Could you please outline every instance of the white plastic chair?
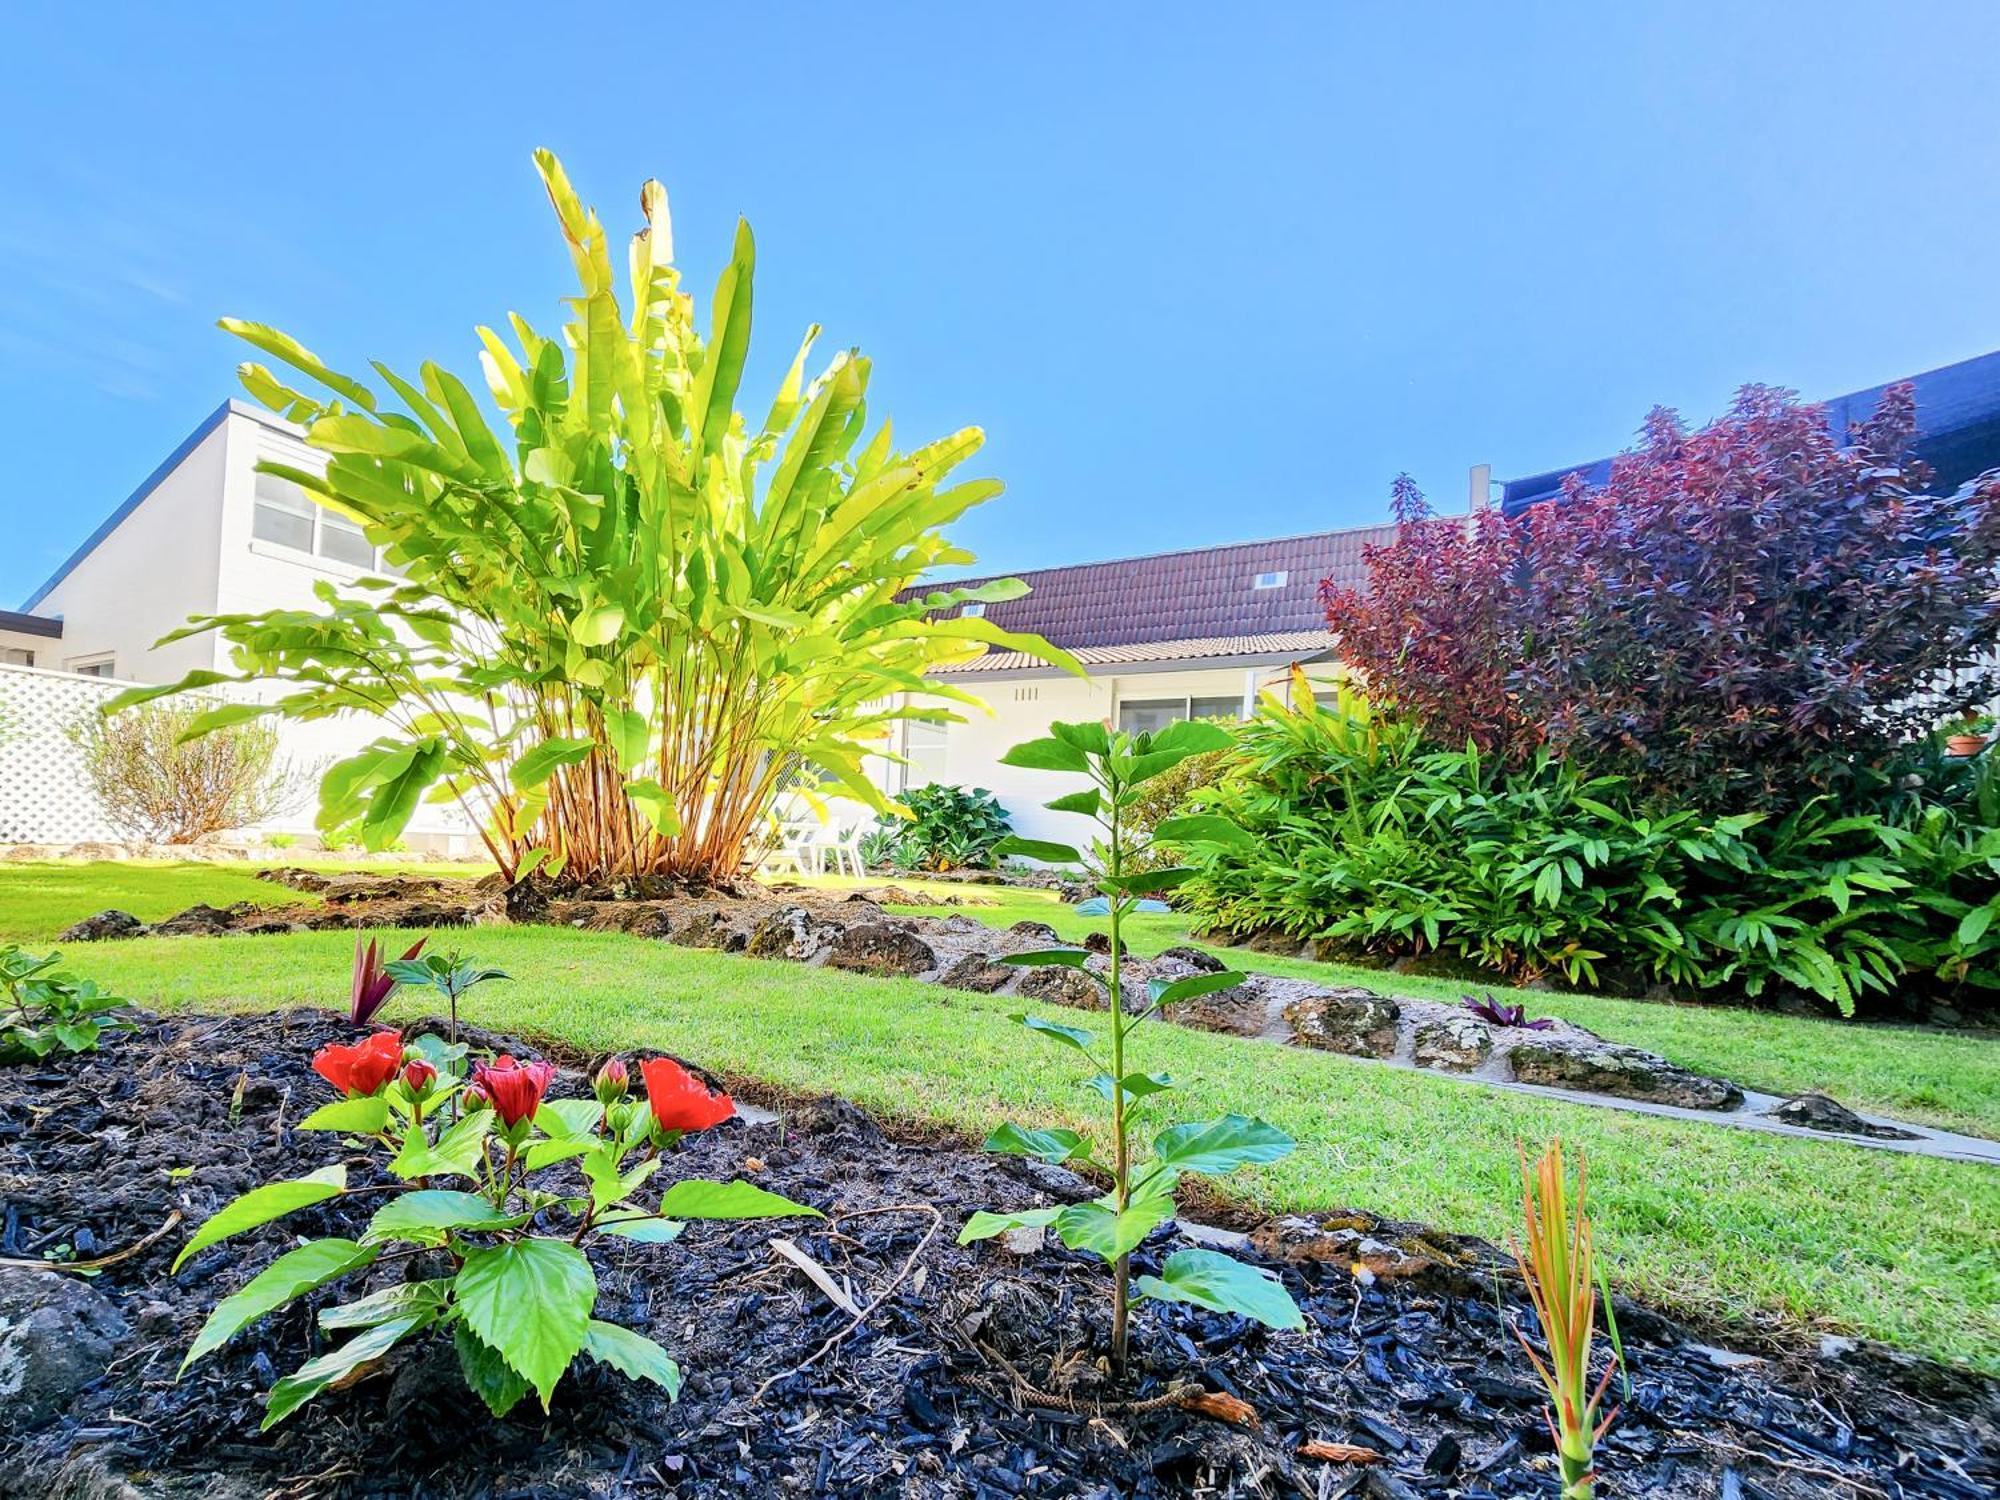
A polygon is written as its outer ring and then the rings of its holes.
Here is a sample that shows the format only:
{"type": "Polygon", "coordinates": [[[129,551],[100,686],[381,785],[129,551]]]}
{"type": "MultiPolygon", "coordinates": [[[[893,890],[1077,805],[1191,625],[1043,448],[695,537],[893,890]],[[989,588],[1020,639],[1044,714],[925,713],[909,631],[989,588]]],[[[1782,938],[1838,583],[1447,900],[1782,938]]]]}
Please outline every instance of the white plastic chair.
{"type": "Polygon", "coordinates": [[[850,873],[857,879],[865,878],[867,872],[859,847],[868,832],[867,823],[858,821],[836,831],[830,845],[837,873],[850,873]]]}

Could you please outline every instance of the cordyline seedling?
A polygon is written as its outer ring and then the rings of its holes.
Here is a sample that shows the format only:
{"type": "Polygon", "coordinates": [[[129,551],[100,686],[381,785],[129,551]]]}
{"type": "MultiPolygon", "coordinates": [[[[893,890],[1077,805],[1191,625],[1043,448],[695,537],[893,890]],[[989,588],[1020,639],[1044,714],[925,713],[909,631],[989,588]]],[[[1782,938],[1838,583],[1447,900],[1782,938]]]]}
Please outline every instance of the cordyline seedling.
{"type": "Polygon", "coordinates": [[[1517,1327],[1516,1334],[1549,1395],[1548,1425],[1558,1453],[1563,1500],[1591,1500],[1595,1480],[1594,1449],[1618,1412],[1599,1414],[1614,1373],[1623,1369],[1624,1359],[1602,1267],[1595,1259],[1593,1229],[1585,1211],[1587,1164],[1580,1151],[1574,1196],[1569,1193],[1560,1141],[1554,1141],[1532,1168],[1520,1152],[1526,1246],[1516,1242],[1510,1247],[1528,1291],[1548,1352],[1544,1361],[1517,1327]],[[1593,1388],[1590,1376],[1599,1289],[1614,1356],[1593,1388]]]}
{"type": "Polygon", "coordinates": [[[58,970],[59,954],[36,957],[11,944],[0,946],[0,991],[4,991],[4,1009],[0,1009],[0,1065],[36,1061],[57,1052],[81,1053],[95,1049],[104,1031],[130,1029],[132,1022],[107,1017],[105,1013],[123,1005],[125,1001],[100,989],[95,983],[58,970]]]}
{"type": "MultiPolygon", "coordinates": [[[[365,943],[357,936],[351,984],[349,1020],[355,1026],[367,1025],[387,1001],[401,981],[389,972],[382,961],[377,940],[371,937],[365,943]]],[[[419,938],[396,962],[409,963],[417,958],[428,939],[419,938]]]]}
{"type": "MultiPolygon", "coordinates": [[[[1213,1250],[1185,1249],[1168,1256],[1160,1276],[1130,1277],[1129,1254],[1173,1212],[1173,1193],[1183,1174],[1221,1175],[1244,1165],[1272,1162],[1292,1150],[1292,1139],[1262,1120],[1229,1113],[1215,1120],[1169,1125],[1154,1134],[1150,1159],[1139,1160],[1131,1137],[1141,1119],[1173,1084],[1169,1076],[1135,1070],[1128,1054],[1135,1028],[1179,1002],[1240,984],[1244,975],[1228,972],[1149,982],[1145,1004],[1128,1008],[1122,978],[1121,922],[1143,896],[1169,889],[1192,873],[1180,865],[1128,874],[1149,845],[1239,841],[1247,836],[1224,819],[1205,815],[1166,819],[1155,826],[1150,842],[1135,837],[1129,818],[1144,783],[1192,755],[1227,747],[1228,734],[1213,723],[1181,721],[1155,734],[1112,733],[1100,724],[1051,724],[1049,737],[1015,746],[1002,760],[1011,766],[1085,774],[1093,785],[1045,804],[1052,810],[1095,818],[1105,835],[1093,842],[1092,872],[1109,905],[1110,953],[1105,973],[1089,968],[1085,950],[1059,949],[1008,956],[1005,963],[1074,967],[1106,986],[1109,1009],[1109,1037],[1021,1013],[1014,1020],[1082,1054],[1096,1070],[1087,1081],[1111,1106],[1111,1160],[1098,1160],[1077,1131],[1002,1125],[987,1138],[986,1149],[1098,1169],[1111,1177],[1112,1189],[1090,1202],[1018,1213],[974,1213],[959,1236],[963,1244],[1019,1227],[1052,1228],[1067,1247],[1096,1254],[1111,1266],[1113,1281],[1112,1360],[1121,1370],[1126,1362],[1130,1303],[1136,1298],[1188,1303],[1244,1316],[1276,1328],[1299,1328],[1304,1322],[1294,1302],[1276,1278],[1213,1250]]],[[[1065,865],[1085,863],[1081,854],[1066,844],[1009,837],[995,851],[1065,865]]]]}
{"type": "MultiPolygon", "coordinates": [[[[402,1341],[429,1330],[449,1331],[467,1384],[496,1416],[504,1416],[532,1389],[546,1408],[558,1382],[580,1353],[677,1394],[680,1369],[658,1343],[592,1315],[599,1286],[584,1247],[599,1234],[655,1245],[678,1237],[689,1219],[732,1220],[821,1214],[747,1183],[683,1180],[670,1184],[650,1209],[636,1199],[684,1132],[706,1129],[734,1115],[734,1103],[668,1058],[643,1062],[645,1101],[629,1098],[627,1066],[615,1058],[596,1075],[592,1099],[546,1099],[553,1067],[502,1055],[461,1074],[457,1048],[384,1030],[352,1045],[330,1044],[314,1055],[313,1068],[343,1095],[309,1115],[298,1128],[357,1138],[383,1150],[394,1184],[357,1239],[317,1238],[290,1250],[216,1307],[187,1354],[182,1370],[257,1319],[339,1278],[396,1261],[413,1261],[422,1279],[395,1277],[375,1291],[318,1313],[320,1329],[352,1336],[273,1385],[262,1424],[267,1430],[321,1392],[351,1379],[402,1341]],[[545,1172],[572,1161],[583,1182],[550,1183],[545,1172]]],[[[206,1247],[315,1204],[384,1191],[378,1187],[349,1187],[345,1163],[253,1189],[205,1221],[176,1259],[175,1270],[206,1247]]]]}

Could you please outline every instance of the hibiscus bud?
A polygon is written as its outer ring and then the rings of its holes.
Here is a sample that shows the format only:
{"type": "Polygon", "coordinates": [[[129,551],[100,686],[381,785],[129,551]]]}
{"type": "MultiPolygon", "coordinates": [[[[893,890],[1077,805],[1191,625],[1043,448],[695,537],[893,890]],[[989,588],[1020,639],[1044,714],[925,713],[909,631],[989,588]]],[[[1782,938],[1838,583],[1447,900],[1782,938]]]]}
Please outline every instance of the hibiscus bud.
{"type": "Polygon", "coordinates": [[[420,1057],[406,1061],[402,1073],[402,1080],[413,1098],[420,1098],[427,1092],[437,1076],[435,1067],[420,1057]]]}
{"type": "Polygon", "coordinates": [[[532,1119],[554,1075],[554,1066],[542,1061],[519,1062],[510,1055],[502,1054],[492,1064],[479,1064],[474,1070],[474,1083],[494,1109],[505,1129],[510,1131],[532,1119]]]}
{"type": "Polygon", "coordinates": [[[607,1108],[615,1101],[624,1097],[629,1090],[629,1073],[622,1059],[614,1056],[606,1061],[598,1071],[593,1081],[593,1087],[597,1100],[607,1108]]]}

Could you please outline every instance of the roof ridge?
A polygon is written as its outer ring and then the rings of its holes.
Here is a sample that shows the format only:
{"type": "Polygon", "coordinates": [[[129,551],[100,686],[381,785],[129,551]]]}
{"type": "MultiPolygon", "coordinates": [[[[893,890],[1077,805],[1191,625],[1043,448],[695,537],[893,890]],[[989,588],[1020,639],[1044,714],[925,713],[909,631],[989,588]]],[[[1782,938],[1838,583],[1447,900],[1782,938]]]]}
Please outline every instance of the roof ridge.
{"type": "Polygon", "coordinates": [[[1211,554],[1235,548],[1267,546],[1332,538],[1393,528],[1398,523],[1392,518],[1361,525],[1263,538],[1251,538],[1211,544],[1168,549],[1157,552],[1134,554],[1040,567],[1007,570],[925,582],[914,587],[920,588],[947,587],[1031,574],[1046,575],[1125,563],[1154,561],[1180,556],[1211,554]]]}

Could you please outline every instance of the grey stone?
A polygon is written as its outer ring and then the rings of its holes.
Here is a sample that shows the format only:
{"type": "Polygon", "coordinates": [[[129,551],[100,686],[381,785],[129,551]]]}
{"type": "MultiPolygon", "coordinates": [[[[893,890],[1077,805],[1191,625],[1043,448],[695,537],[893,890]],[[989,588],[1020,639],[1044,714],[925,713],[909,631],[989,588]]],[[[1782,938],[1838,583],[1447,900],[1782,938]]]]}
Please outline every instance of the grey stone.
{"type": "Polygon", "coordinates": [[[67,943],[112,940],[142,936],[147,930],[146,925],[131,913],[116,909],[107,909],[84,919],[65,930],[58,938],[58,942],[67,943]]]}
{"type": "Polygon", "coordinates": [[[1044,922],[1031,919],[1022,919],[1012,924],[1007,930],[1011,933],[1038,944],[1057,945],[1061,940],[1055,928],[1044,922]]]}
{"type": "Polygon", "coordinates": [[[1019,996],[1081,1009],[1108,1010],[1108,1001],[1102,986],[1087,972],[1063,965],[1050,965],[1027,969],[1016,991],[1019,996]]]}
{"type": "Polygon", "coordinates": [[[126,1324],[111,1301],[76,1277],[46,1271],[0,1269],[0,1433],[23,1434],[45,1426],[63,1413],[77,1393],[100,1377],[127,1333],[126,1324]]]}
{"type": "Polygon", "coordinates": [[[1263,1032],[1269,1021],[1269,1005],[1260,983],[1253,977],[1228,989],[1212,992],[1174,1003],[1167,1010],[1167,1018],[1176,1023],[1213,1032],[1243,1036],[1256,1036],[1263,1032]]]}
{"type": "Polygon", "coordinates": [[[1554,1038],[1516,1044],[1509,1055],[1517,1080],[1524,1083],[1594,1092],[1688,1108],[1722,1110],[1737,1108],[1743,1101],[1742,1091],[1732,1084],[1689,1071],[1641,1049],[1585,1038],[1554,1038]]]}
{"type": "Polygon", "coordinates": [[[1223,961],[1201,949],[1185,945],[1166,948],[1156,958],[1155,963],[1172,962],[1185,967],[1189,972],[1212,973],[1225,971],[1228,967],[1223,961]]]}
{"type": "Polygon", "coordinates": [[[1788,1124],[1811,1130],[1887,1139],[1911,1140],[1919,1138],[1915,1132],[1872,1124],[1827,1095],[1809,1091],[1788,1100],[1770,1110],[1770,1117],[1788,1124]]]}
{"type": "Polygon", "coordinates": [[[1307,996],[1286,1006],[1283,1013],[1299,1044],[1350,1055],[1380,1058],[1392,1057],[1396,1047],[1401,1009],[1394,1000],[1360,987],[1347,987],[1307,996]]]}
{"type": "Polygon", "coordinates": [[[844,970],[869,974],[914,976],[937,968],[938,961],[934,950],[914,934],[882,922],[845,928],[828,951],[827,965],[844,970]]]}
{"type": "Polygon", "coordinates": [[[722,912],[715,908],[703,908],[695,911],[671,930],[668,936],[670,942],[678,946],[701,949],[713,949],[725,951],[740,950],[747,942],[746,937],[732,928],[722,912]]]}
{"type": "Polygon", "coordinates": [[[183,935],[210,936],[231,931],[235,922],[230,912],[207,904],[199,903],[154,926],[152,936],[179,936],[183,935]]]}
{"type": "Polygon", "coordinates": [[[804,907],[794,905],[779,908],[758,922],[748,935],[745,951],[749,957],[805,961],[833,942],[842,930],[840,926],[819,921],[804,907]]]}
{"type": "Polygon", "coordinates": [[[947,967],[939,977],[938,983],[947,987],[981,993],[994,993],[1024,970],[997,962],[991,955],[976,952],[964,955],[947,967]]]}
{"type": "Polygon", "coordinates": [[[1418,1026],[1414,1033],[1414,1060],[1418,1066],[1465,1072],[1473,1071],[1484,1065],[1491,1057],[1494,1045],[1493,1033],[1488,1025],[1470,1016],[1445,1018],[1418,1026]]]}
{"type": "Polygon", "coordinates": [[[1045,1228],[1038,1226],[1019,1226],[1003,1232],[1000,1238],[1003,1247],[1009,1252],[1017,1256],[1028,1257],[1039,1253],[1043,1247],[1046,1234],[1045,1228]]]}

